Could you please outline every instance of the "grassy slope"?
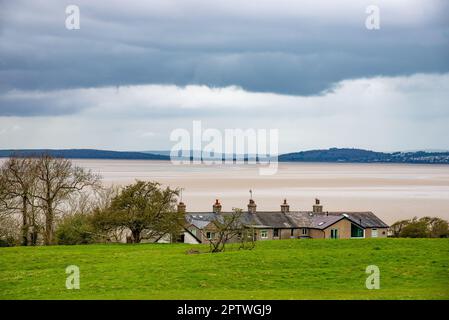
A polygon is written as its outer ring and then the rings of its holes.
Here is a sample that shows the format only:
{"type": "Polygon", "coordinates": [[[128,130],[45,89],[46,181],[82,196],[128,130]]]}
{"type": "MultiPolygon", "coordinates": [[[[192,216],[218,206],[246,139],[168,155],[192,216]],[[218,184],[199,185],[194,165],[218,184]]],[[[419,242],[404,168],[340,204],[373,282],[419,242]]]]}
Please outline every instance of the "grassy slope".
{"type": "Polygon", "coordinates": [[[186,255],[186,251],[193,246],[181,244],[170,245],[156,244],[126,245],[122,244],[106,245],[0,248],[0,299],[186,299],[449,299],[449,239],[365,239],[361,240],[290,240],[259,242],[254,251],[233,251],[217,254],[186,255]],[[81,290],[65,290],[65,267],[71,264],[79,265],[81,272],[81,290]],[[381,290],[369,290],[365,288],[366,266],[372,264],[379,266],[381,273],[381,290]]]}

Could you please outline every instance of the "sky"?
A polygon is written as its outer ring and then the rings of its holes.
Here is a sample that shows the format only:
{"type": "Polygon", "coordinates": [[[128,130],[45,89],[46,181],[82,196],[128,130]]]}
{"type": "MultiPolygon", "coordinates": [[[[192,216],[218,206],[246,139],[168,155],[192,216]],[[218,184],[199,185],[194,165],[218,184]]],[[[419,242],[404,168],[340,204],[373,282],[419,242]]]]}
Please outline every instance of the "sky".
{"type": "Polygon", "coordinates": [[[39,148],[91,148],[115,150],[169,150],[173,145],[169,134],[180,127],[191,131],[193,121],[201,120],[203,128],[226,129],[279,129],[279,152],[335,147],[352,147],[383,151],[449,149],[449,2],[442,0],[350,1],[234,0],[84,1],[0,1],[0,149],[39,148]],[[76,4],[80,11],[80,29],[66,29],[66,6],[76,4]],[[366,25],[368,5],[379,7],[379,29],[369,30],[366,25]]]}

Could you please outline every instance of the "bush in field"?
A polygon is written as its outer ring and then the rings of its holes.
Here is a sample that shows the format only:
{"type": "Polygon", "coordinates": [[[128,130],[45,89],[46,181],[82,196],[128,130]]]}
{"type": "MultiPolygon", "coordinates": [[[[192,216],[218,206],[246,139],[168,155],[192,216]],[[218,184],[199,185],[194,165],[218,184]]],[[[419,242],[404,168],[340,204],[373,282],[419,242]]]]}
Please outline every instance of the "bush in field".
{"type": "Polygon", "coordinates": [[[63,218],[59,224],[56,230],[56,240],[57,244],[64,245],[87,244],[98,242],[98,238],[92,225],[90,216],[85,214],[78,214],[69,215],[63,218]]]}
{"type": "Polygon", "coordinates": [[[0,247],[11,247],[15,246],[19,244],[16,238],[15,238],[11,236],[6,236],[8,237],[1,237],[0,240],[0,247]]]}
{"type": "Polygon", "coordinates": [[[428,237],[427,226],[425,222],[423,221],[415,220],[417,221],[412,221],[403,228],[400,234],[400,237],[413,238],[426,238],[428,237]]]}
{"type": "Polygon", "coordinates": [[[440,218],[434,217],[423,217],[419,219],[416,217],[410,220],[402,220],[395,223],[390,227],[394,237],[419,238],[445,238],[449,237],[449,227],[448,222],[440,218]]]}
{"type": "Polygon", "coordinates": [[[0,247],[6,247],[15,246],[20,244],[19,237],[20,239],[20,224],[14,219],[8,216],[0,215],[0,247]]]}

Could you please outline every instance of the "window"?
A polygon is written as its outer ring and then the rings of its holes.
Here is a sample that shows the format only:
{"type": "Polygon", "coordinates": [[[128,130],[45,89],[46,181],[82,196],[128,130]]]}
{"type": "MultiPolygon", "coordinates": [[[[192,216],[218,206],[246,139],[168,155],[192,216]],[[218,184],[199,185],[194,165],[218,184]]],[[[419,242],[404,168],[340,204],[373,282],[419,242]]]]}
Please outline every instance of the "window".
{"type": "Polygon", "coordinates": [[[307,235],[307,229],[306,228],[302,228],[302,235],[307,235]]]}
{"type": "Polygon", "coordinates": [[[193,229],[193,228],[189,231],[195,236],[196,236],[196,229],[193,229]]]}
{"type": "Polygon", "coordinates": [[[279,229],[273,229],[273,237],[279,237],[279,229]]]}
{"type": "Polygon", "coordinates": [[[351,224],[351,238],[363,238],[364,236],[364,230],[356,225],[355,224],[351,224]]]}
{"type": "Polygon", "coordinates": [[[255,231],[252,231],[252,236],[251,233],[248,233],[248,238],[251,239],[255,241],[257,238],[257,231],[253,230],[255,231]]]}
{"type": "Polygon", "coordinates": [[[338,229],[331,229],[331,238],[333,239],[337,239],[338,237],[338,229]]]}
{"type": "Polygon", "coordinates": [[[267,230],[261,230],[261,233],[260,234],[262,239],[264,239],[268,238],[268,234],[267,230]]]}
{"type": "Polygon", "coordinates": [[[374,238],[378,237],[378,230],[376,229],[372,229],[371,232],[371,236],[374,238]]]}
{"type": "Polygon", "coordinates": [[[215,238],[215,233],[211,232],[206,232],[206,235],[207,239],[211,240],[211,239],[215,238]]]}

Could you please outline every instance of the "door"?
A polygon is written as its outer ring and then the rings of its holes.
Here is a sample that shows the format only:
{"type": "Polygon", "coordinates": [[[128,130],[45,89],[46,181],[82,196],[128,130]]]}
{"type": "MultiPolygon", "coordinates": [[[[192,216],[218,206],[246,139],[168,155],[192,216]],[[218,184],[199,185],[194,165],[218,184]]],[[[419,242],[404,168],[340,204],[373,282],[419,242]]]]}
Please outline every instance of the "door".
{"type": "Polygon", "coordinates": [[[333,239],[337,239],[338,237],[338,229],[331,229],[331,238],[333,239]]]}
{"type": "Polygon", "coordinates": [[[373,238],[377,238],[378,236],[378,230],[376,229],[372,229],[371,234],[371,235],[373,238]]]}

